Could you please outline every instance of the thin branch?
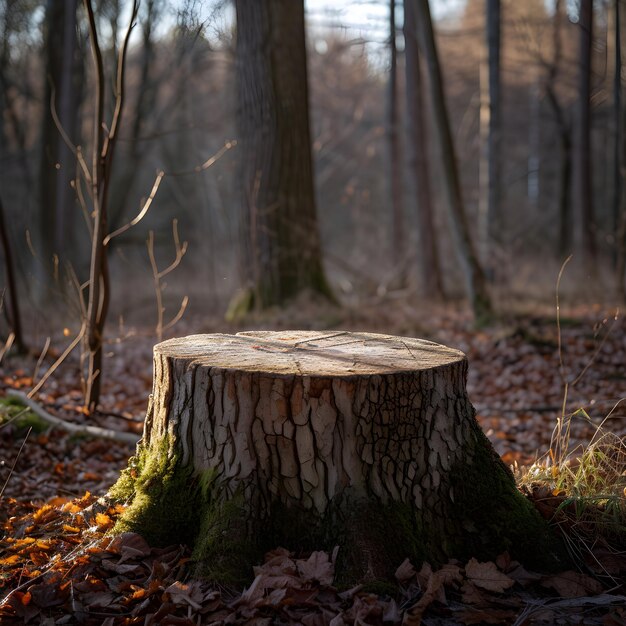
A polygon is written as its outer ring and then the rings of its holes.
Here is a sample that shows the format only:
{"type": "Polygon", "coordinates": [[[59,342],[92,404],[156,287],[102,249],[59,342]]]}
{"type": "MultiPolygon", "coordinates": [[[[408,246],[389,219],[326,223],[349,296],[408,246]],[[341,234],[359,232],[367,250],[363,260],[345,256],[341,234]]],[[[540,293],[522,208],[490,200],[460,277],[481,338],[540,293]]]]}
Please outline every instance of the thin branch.
{"type": "Polygon", "coordinates": [[[162,293],[163,289],[161,282],[162,278],[175,269],[180,263],[187,250],[187,242],[180,243],[177,226],[177,221],[175,218],[172,224],[175,249],[175,260],[165,269],[159,272],[154,251],[154,231],[149,231],[149,237],[147,243],[148,253],[153,274],[153,278],[157,305],[157,319],[156,332],[158,341],[162,341],[162,336],[164,331],[172,327],[180,320],[186,309],[188,302],[188,296],[184,297],[178,312],[174,318],[166,325],[163,324],[164,312],[162,293]]]}
{"type": "Polygon", "coordinates": [[[131,433],[117,431],[99,427],[77,424],[68,422],[49,413],[41,406],[25,394],[17,390],[9,389],[7,395],[18,399],[26,405],[43,420],[53,426],[58,427],[72,434],[107,439],[114,441],[131,444],[136,444],[138,440],[138,436],[131,433]]]}
{"type": "Polygon", "coordinates": [[[165,331],[173,327],[183,316],[188,304],[189,300],[188,296],[184,295],[181,305],[178,312],[174,318],[168,323],[164,326],[162,330],[165,331]]]}
{"type": "Polygon", "coordinates": [[[82,185],[80,179],[76,178],[70,183],[76,194],[82,214],[86,224],[90,240],[93,235],[93,226],[90,214],[89,213],[82,189],[82,185]]]}
{"type": "Polygon", "coordinates": [[[51,83],[51,92],[50,109],[51,115],[56,127],[64,142],[68,148],[76,158],[86,182],[90,184],[91,176],[86,163],[83,158],[81,148],[73,143],[63,127],[56,110],[55,99],[55,86],[51,83]]]}
{"type": "Polygon", "coordinates": [[[121,118],[124,103],[125,91],[124,80],[126,59],[129,41],[134,26],[138,11],[138,0],[133,0],[132,11],[130,20],[118,58],[116,82],[116,102],[110,130],[103,144],[101,156],[107,163],[107,169],[111,161],[114,146],[121,118]]]}
{"type": "Polygon", "coordinates": [[[153,275],[154,284],[157,308],[157,318],[156,333],[159,343],[162,339],[163,327],[163,316],[162,293],[158,268],[154,252],[154,231],[150,229],[147,243],[148,253],[153,275]]]}
{"type": "Polygon", "coordinates": [[[226,141],[224,146],[215,154],[200,165],[196,166],[190,170],[185,170],[177,172],[167,172],[163,175],[170,177],[184,176],[198,173],[209,168],[225,154],[229,150],[237,145],[237,140],[226,141]]]}
{"type": "Polygon", "coordinates": [[[33,383],[36,379],[38,374],[50,346],[51,341],[51,337],[49,335],[46,339],[44,346],[40,354],[33,372],[32,377],[33,383]]]}
{"type": "Polygon", "coordinates": [[[2,498],[4,492],[13,473],[19,458],[25,445],[28,438],[32,430],[32,426],[28,430],[20,448],[16,456],[8,476],[0,492],[0,498],[2,498]]]}
{"type": "Polygon", "coordinates": [[[146,215],[155,197],[162,180],[165,175],[163,171],[158,171],[154,184],[148,197],[137,216],[129,222],[108,235],[104,238],[103,243],[105,246],[115,237],[125,232],[140,222],[146,215]]]}
{"type": "Polygon", "coordinates": [[[71,353],[81,340],[85,333],[86,327],[84,322],[78,334],[61,355],[50,368],[42,377],[41,379],[29,393],[27,397],[32,397],[45,383],[58,367],[67,357],[71,353]]]}
{"type": "Polygon", "coordinates": [[[10,349],[15,339],[15,333],[11,331],[4,345],[0,350],[0,363],[4,357],[4,356],[10,349]]]}
{"type": "Polygon", "coordinates": [[[172,223],[173,233],[173,238],[175,246],[175,258],[169,266],[156,274],[159,280],[166,276],[178,266],[186,253],[188,246],[188,242],[184,241],[181,247],[177,226],[178,219],[174,219],[172,223]]]}

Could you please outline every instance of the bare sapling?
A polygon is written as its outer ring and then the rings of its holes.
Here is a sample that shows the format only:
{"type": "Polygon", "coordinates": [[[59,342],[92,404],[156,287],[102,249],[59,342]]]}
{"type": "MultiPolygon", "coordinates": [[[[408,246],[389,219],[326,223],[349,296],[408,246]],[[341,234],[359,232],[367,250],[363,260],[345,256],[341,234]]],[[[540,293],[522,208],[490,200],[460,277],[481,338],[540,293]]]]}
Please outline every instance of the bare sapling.
{"type": "MultiPolygon", "coordinates": [[[[103,56],[99,41],[92,0],[82,0],[88,17],[90,44],[93,59],[95,88],[93,130],[91,150],[91,165],[89,165],[80,146],[74,145],[61,124],[54,105],[54,92],[50,103],[52,116],[62,138],[77,160],[77,175],[72,185],[86,221],[91,243],[89,280],[82,285],[75,275],[73,279],[79,297],[82,321],[80,330],[65,351],[29,394],[29,398],[44,384],[51,374],[80,342],[82,349],[81,359],[84,375],[84,407],[89,412],[93,412],[98,405],[101,391],[104,331],[110,301],[110,283],[107,252],[111,240],[135,226],[144,218],[151,206],[166,172],[158,171],[148,197],[142,204],[138,213],[131,221],[112,232],[108,232],[108,213],[114,156],[125,104],[125,82],[127,54],[130,37],[138,16],[139,0],[133,0],[130,19],[122,44],[118,52],[114,91],[114,110],[109,124],[105,120],[105,76],[103,56]]],[[[155,281],[158,285],[158,291],[162,291],[160,280],[178,265],[186,250],[186,242],[181,247],[175,227],[176,261],[162,272],[156,270],[155,281]]],[[[178,172],[170,174],[174,176],[201,172],[207,169],[236,143],[226,142],[224,147],[206,161],[189,172],[178,172]]],[[[162,332],[177,322],[183,314],[187,304],[185,299],[178,314],[167,324],[163,324],[162,304],[159,304],[159,324],[157,328],[160,340],[162,332]]]]}
{"type": "Polygon", "coordinates": [[[87,361],[87,368],[84,404],[89,411],[94,411],[99,401],[101,385],[103,334],[110,299],[109,271],[106,249],[108,196],[111,179],[113,159],[124,108],[125,84],[125,66],[129,40],[138,13],[138,0],[133,0],[129,24],[118,57],[115,91],[115,107],[109,130],[105,134],[104,109],[105,77],[102,53],[99,42],[91,0],[82,0],[88,16],[91,51],[94,65],[96,86],[91,173],[86,172],[90,199],[93,205],[92,216],[93,223],[90,271],[87,302],[86,329],[83,345],[83,355],[87,361]]]}
{"type": "Polygon", "coordinates": [[[154,231],[150,229],[147,243],[148,253],[152,270],[156,298],[157,312],[157,322],[155,330],[158,341],[162,341],[163,333],[174,326],[182,317],[189,301],[188,296],[183,297],[181,304],[177,313],[168,323],[164,324],[164,320],[165,308],[163,304],[163,292],[166,285],[161,281],[171,272],[178,267],[187,250],[188,243],[185,241],[181,243],[178,233],[177,220],[174,219],[172,225],[173,235],[173,239],[175,247],[175,257],[171,264],[162,270],[158,269],[154,248],[154,231]]]}

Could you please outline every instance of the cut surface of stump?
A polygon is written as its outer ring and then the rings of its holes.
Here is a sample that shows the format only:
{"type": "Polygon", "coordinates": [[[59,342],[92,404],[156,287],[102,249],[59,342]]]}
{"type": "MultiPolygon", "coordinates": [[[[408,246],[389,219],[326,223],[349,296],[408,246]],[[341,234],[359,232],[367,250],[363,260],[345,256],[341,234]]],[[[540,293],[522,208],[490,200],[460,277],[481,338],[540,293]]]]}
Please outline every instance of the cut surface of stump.
{"type": "Polygon", "coordinates": [[[360,332],[258,331],[232,334],[194,335],[162,342],[154,347],[154,385],[139,449],[111,493],[130,502],[118,525],[118,530],[135,530],[154,542],[188,541],[194,545],[194,557],[206,575],[225,582],[243,583],[264,551],[279,546],[298,551],[339,548],[337,566],[341,581],[350,582],[388,578],[404,558],[438,563],[450,558],[492,558],[506,550],[526,562],[535,564],[552,553],[552,539],[543,521],[516,488],[512,476],[479,427],[466,392],[467,360],[459,351],[424,340],[360,332]]]}

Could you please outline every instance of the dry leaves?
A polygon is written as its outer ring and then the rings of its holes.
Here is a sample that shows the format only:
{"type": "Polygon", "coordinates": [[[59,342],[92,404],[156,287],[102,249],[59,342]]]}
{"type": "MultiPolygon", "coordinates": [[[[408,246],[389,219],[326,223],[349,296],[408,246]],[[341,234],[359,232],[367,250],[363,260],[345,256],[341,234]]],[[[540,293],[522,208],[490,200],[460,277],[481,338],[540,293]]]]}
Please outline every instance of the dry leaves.
{"type": "MultiPolygon", "coordinates": [[[[335,557],[319,551],[301,559],[280,548],[269,554],[265,563],[254,570],[254,582],[242,595],[225,594],[213,585],[189,578],[189,553],[182,545],[154,550],[138,535],[129,533],[113,538],[105,537],[121,508],[98,503],[95,494],[104,494],[132,453],[131,447],[94,440],[76,440],[54,429],[30,436],[0,503],[0,597],[6,596],[0,608],[1,624],[69,623],[73,619],[89,626],[93,624],[301,624],[308,626],[423,624],[431,617],[447,624],[512,624],[535,611],[535,603],[541,598],[543,617],[552,623],[585,610],[586,623],[613,626],[626,623],[621,596],[602,594],[601,583],[578,571],[542,577],[502,554],[494,563],[450,563],[434,571],[428,564],[401,563],[395,572],[402,589],[395,598],[381,597],[355,589],[339,593],[332,585],[335,557]]],[[[537,450],[546,450],[562,397],[553,317],[512,320],[510,327],[474,332],[455,314],[443,312],[429,337],[464,350],[470,358],[469,391],[485,430],[507,462],[531,460],[537,450]]],[[[138,432],[151,383],[151,339],[112,345],[113,358],[108,359],[102,403],[109,413],[87,417],[82,410],[77,360],[61,367],[39,397],[44,406],[70,420],[138,432]]],[[[626,331],[621,319],[584,378],[570,392],[568,408],[592,407],[592,419],[601,419],[626,391],[620,368],[626,360],[626,331]]],[[[581,371],[597,345],[590,330],[595,313],[586,312],[584,319],[563,327],[563,352],[569,372],[581,371]]],[[[623,585],[626,567],[623,553],[603,553],[601,547],[588,557],[587,571],[610,576],[623,585]]],[[[25,434],[15,422],[2,429],[0,439],[0,483],[4,483],[25,434]]],[[[0,380],[6,386],[29,389],[35,363],[5,359],[0,365],[0,380]]],[[[549,518],[563,501],[557,495],[547,494],[536,500],[549,518]]],[[[573,424],[573,442],[589,436],[594,424],[581,421],[573,424]]],[[[392,317],[379,311],[373,316],[386,332],[408,332],[394,328],[392,317]]],[[[626,420],[614,419],[617,434],[626,432],[626,420]]],[[[617,418],[626,416],[626,402],[613,414],[617,418]]]]}

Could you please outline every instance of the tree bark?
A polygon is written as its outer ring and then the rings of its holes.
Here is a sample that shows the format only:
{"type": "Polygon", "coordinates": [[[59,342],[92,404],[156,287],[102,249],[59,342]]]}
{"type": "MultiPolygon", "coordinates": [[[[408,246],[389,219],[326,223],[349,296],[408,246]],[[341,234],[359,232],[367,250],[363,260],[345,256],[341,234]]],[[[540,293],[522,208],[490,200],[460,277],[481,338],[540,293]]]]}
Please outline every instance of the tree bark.
{"type": "Polygon", "coordinates": [[[5,264],[8,293],[8,304],[5,309],[8,313],[10,310],[9,321],[14,337],[15,344],[22,353],[28,352],[26,343],[23,336],[18,293],[15,275],[15,268],[13,250],[11,244],[11,239],[7,230],[4,210],[4,206],[0,197],[0,244],[2,247],[5,264]]]}
{"type": "Polygon", "coordinates": [[[597,255],[593,203],[591,153],[591,73],[592,51],[593,13],[593,0],[581,0],[579,12],[579,71],[577,120],[576,131],[575,163],[576,173],[574,180],[576,186],[574,196],[577,200],[579,208],[578,212],[580,245],[587,263],[595,266],[597,255]]]}
{"type": "Polygon", "coordinates": [[[63,255],[74,263],[78,260],[74,254],[75,195],[70,183],[76,176],[76,161],[69,147],[64,143],[52,117],[51,108],[53,102],[62,128],[72,142],[76,145],[79,126],[80,86],[81,56],[77,51],[76,16],[78,0],[47,0],[45,31],[46,71],[40,173],[40,229],[39,244],[45,268],[49,268],[53,255],[63,255]]]}
{"type": "Polygon", "coordinates": [[[406,113],[408,141],[407,147],[409,170],[413,178],[418,221],[420,273],[423,293],[434,299],[444,299],[443,281],[438,254],[437,238],[434,220],[434,208],[428,150],[429,146],[424,97],[425,89],[420,65],[421,61],[417,40],[415,8],[413,1],[403,2],[404,11],[405,64],[407,108],[406,113]]]}
{"type": "Polygon", "coordinates": [[[544,86],[546,98],[554,116],[558,130],[559,146],[559,158],[560,162],[558,188],[558,243],[557,252],[559,260],[563,261],[571,252],[572,238],[571,182],[572,166],[572,131],[570,122],[564,106],[559,100],[556,91],[556,87],[560,74],[562,59],[562,25],[568,21],[563,0],[555,0],[552,26],[554,51],[552,60],[545,79],[544,86]]]}
{"type": "Polygon", "coordinates": [[[239,148],[241,175],[238,187],[241,191],[242,223],[242,274],[250,295],[249,302],[260,308],[281,304],[305,290],[331,297],[322,266],[315,201],[308,108],[308,93],[303,0],[237,0],[235,4],[237,20],[237,61],[239,89],[239,148]]]}
{"type": "Polygon", "coordinates": [[[390,65],[388,89],[388,116],[389,166],[392,207],[392,258],[396,277],[394,281],[395,286],[402,287],[406,286],[406,245],[404,213],[403,165],[401,140],[399,131],[400,125],[400,117],[398,91],[398,79],[395,12],[396,4],[395,0],[389,0],[389,37],[390,65]]]}
{"type": "Polygon", "coordinates": [[[476,319],[479,323],[489,319],[492,315],[492,307],[485,276],[472,240],[463,200],[457,162],[446,103],[440,66],[428,0],[416,0],[416,15],[419,35],[418,40],[423,51],[429,74],[432,113],[434,117],[434,125],[438,138],[441,163],[441,171],[446,199],[446,206],[451,229],[455,238],[455,248],[464,271],[467,293],[476,319]]]}
{"type": "Polygon", "coordinates": [[[527,500],[518,492],[512,476],[478,426],[465,387],[468,361],[461,352],[424,340],[366,333],[298,331],[272,332],[257,331],[228,335],[196,335],[159,343],[154,350],[154,385],[139,451],[110,494],[130,502],[116,529],[137,531],[156,543],[184,540],[194,544],[194,558],[208,577],[226,582],[244,583],[262,552],[280,545],[293,550],[331,549],[339,545],[338,576],[345,583],[390,577],[405,557],[437,564],[451,557],[492,558],[506,549],[527,563],[553,558],[549,531],[527,500]]]}
{"type": "Polygon", "coordinates": [[[486,9],[486,44],[487,50],[486,67],[481,68],[481,88],[480,129],[482,153],[480,161],[480,185],[479,224],[480,240],[483,264],[492,271],[494,267],[491,246],[495,234],[499,232],[497,222],[499,216],[500,176],[500,34],[501,8],[500,0],[487,0],[486,9]]]}

